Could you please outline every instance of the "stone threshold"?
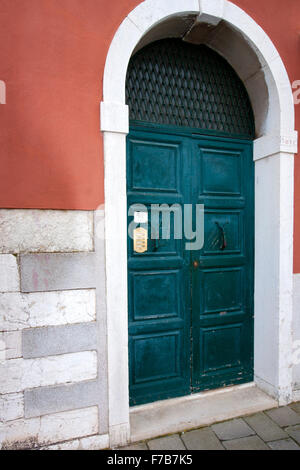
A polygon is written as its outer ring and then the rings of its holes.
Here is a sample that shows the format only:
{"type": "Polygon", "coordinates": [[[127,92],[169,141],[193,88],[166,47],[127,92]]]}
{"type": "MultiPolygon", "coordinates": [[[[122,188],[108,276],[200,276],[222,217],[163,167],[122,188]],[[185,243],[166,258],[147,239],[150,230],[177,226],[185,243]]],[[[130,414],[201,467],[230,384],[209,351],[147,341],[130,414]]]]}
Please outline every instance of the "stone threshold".
{"type": "Polygon", "coordinates": [[[132,407],[130,411],[131,442],[135,442],[169,434],[184,431],[251,414],[277,407],[278,402],[259,389],[254,382],[246,384],[219,389],[167,400],[159,401],[154,403],[132,407]]]}

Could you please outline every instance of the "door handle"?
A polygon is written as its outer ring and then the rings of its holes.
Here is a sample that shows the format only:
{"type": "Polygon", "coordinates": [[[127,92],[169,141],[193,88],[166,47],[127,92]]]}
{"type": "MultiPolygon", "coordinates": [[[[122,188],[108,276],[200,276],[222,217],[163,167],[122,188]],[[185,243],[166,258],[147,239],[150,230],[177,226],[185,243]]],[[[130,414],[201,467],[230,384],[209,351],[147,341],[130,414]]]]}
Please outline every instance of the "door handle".
{"type": "Polygon", "coordinates": [[[196,269],[199,267],[199,261],[198,260],[194,260],[192,264],[193,264],[193,268],[196,269]]]}
{"type": "Polygon", "coordinates": [[[222,238],[220,250],[222,250],[222,251],[226,248],[227,244],[226,236],[224,227],[221,227],[223,226],[219,224],[219,222],[215,221],[217,222],[215,222],[217,226],[221,232],[221,236],[222,238]]]}

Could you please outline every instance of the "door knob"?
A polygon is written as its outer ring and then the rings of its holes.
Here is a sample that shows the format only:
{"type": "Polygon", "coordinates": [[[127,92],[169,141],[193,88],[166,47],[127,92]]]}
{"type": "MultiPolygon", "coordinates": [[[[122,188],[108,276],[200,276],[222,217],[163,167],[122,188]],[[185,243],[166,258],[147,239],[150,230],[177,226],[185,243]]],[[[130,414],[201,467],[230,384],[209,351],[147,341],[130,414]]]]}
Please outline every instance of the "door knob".
{"type": "Polygon", "coordinates": [[[195,268],[196,270],[199,266],[199,261],[198,260],[194,260],[193,263],[194,270],[195,268]]]}

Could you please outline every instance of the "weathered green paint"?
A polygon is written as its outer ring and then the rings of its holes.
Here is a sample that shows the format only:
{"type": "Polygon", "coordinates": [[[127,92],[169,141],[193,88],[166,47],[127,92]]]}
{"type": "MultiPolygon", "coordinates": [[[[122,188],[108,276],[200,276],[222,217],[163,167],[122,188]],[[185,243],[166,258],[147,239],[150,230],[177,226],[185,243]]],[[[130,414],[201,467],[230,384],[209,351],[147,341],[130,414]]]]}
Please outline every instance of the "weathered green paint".
{"type": "Polygon", "coordinates": [[[233,384],[247,382],[252,379],[253,363],[253,309],[254,177],[252,141],[220,137],[199,135],[190,130],[175,128],[170,133],[170,126],[132,126],[127,141],[127,166],[128,206],[140,203],[150,207],[150,204],[205,204],[205,241],[202,250],[187,251],[185,247],[186,240],[174,240],[174,220],[171,216],[171,231],[169,240],[152,240],[148,221],[148,251],[142,254],[134,253],[132,240],[128,236],[128,265],[130,400],[131,405],[154,401],[233,384]]]}

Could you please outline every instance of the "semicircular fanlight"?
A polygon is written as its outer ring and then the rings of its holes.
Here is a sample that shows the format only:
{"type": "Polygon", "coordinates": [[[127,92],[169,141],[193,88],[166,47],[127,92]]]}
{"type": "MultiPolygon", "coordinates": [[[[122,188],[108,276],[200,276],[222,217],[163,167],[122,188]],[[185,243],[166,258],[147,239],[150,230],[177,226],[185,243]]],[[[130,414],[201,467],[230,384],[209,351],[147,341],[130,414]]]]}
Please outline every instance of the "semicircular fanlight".
{"type": "Polygon", "coordinates": [[[243,83],[229,63],[217,53],[205,45],[198,46],[186,43],[179,39],[166,39],[152,43],[139,51],[131,58],[127,72],[126,89],[126,100],[129,107],[131,120],[157,124],[179,126],[212,131],[254,139],[255,129],[253,112],[248,95],[243,83]]]}

